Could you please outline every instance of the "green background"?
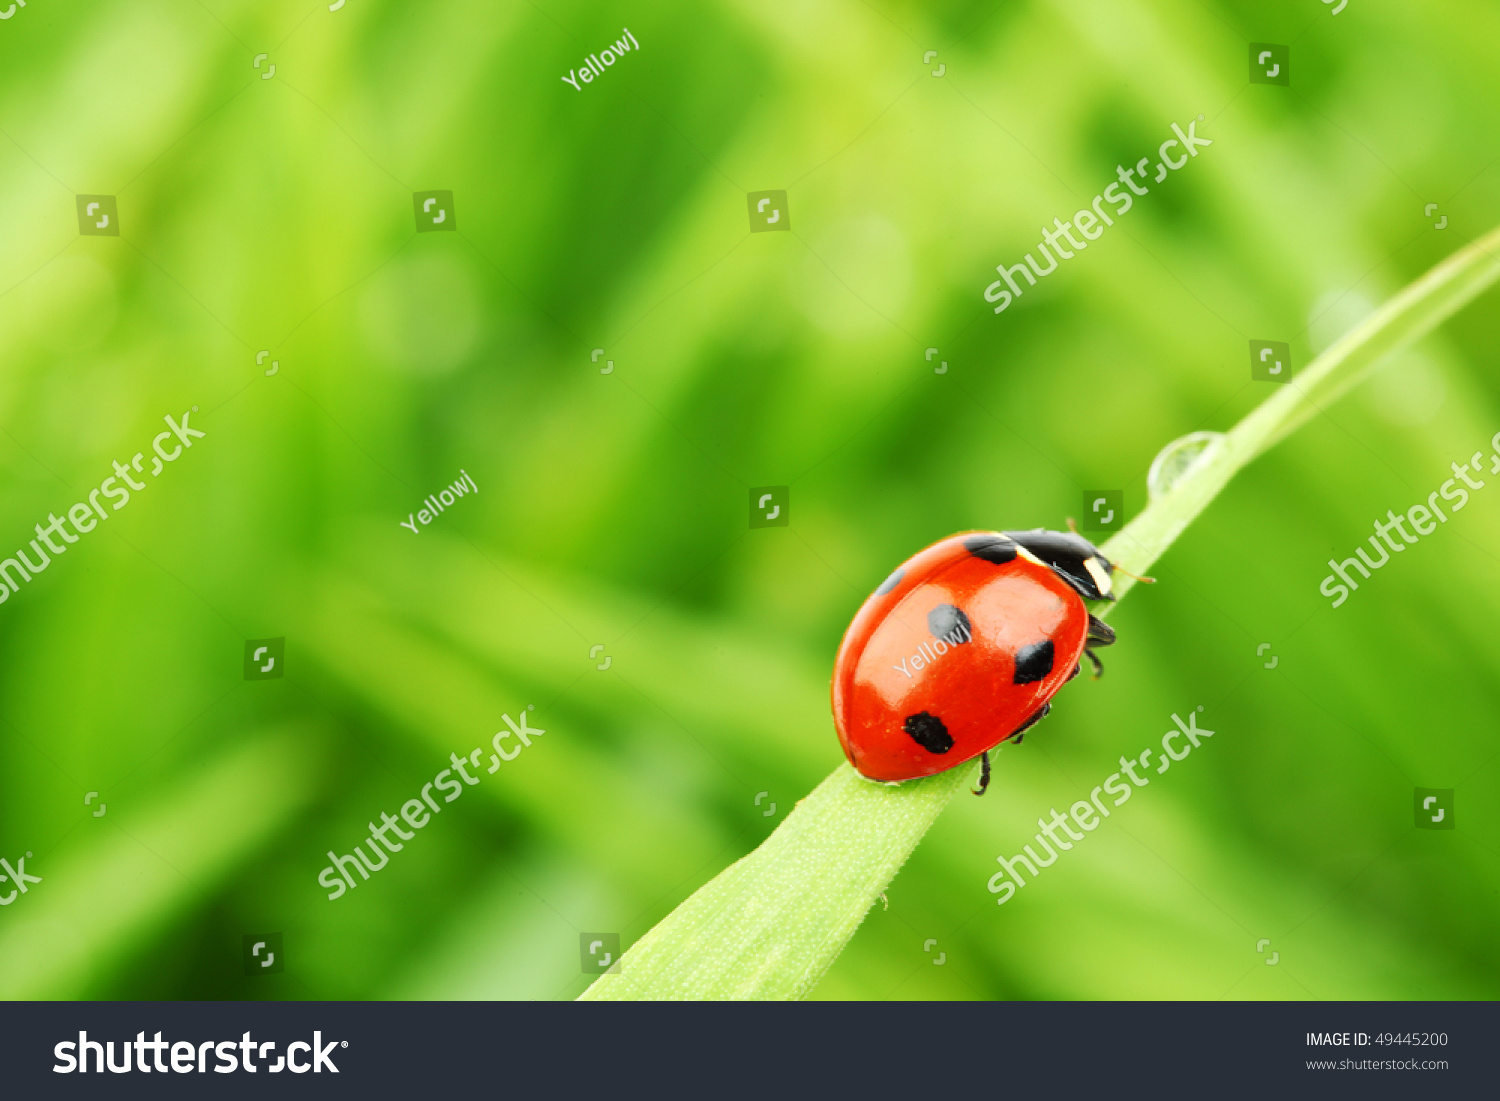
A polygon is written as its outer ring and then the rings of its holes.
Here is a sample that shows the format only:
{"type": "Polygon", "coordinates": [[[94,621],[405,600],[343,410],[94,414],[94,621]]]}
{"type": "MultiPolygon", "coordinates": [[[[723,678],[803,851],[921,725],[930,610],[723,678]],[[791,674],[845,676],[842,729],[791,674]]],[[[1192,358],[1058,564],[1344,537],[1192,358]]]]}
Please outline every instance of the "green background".
{"type": "MultiPolygon", "coordinates": [[[[568,998],[583,990],[578,934],[617,931],[627,945],[766,833],[840,760],[826,699],[833,651],[862,598],[908,554],[956,530],[1063,525],[1089,488],[1118,487],[1138,512],[1152,456],[1177,435],[1230,425],[1276,386],[1249,380],[1248,340],[1287,340],[1299,368],[1392,292],[1500,219],[1498,16],[1492,5],[1280,2],[1030,3],[755,2],[654,4],[163,2],[33,2],[0,24],[0,549],[7,555],[188,408],[206,438],[0,609],[0,854],[44,879],[0,913],[0,998],[568,998]],[[530,703],[545,736],[435,819],[373,879],[331,903],[315,879],[328,858],[530,703]],[[1206,147],[1089,247],[997,318],[981,291],[1040,236],[1199,114],[1206,147]],[[398,524],[462,468],[480,489],[415,536],[398,524]],[[629,25],[642,46],[578,92],[559,79],[629,25]],[[1247,83],[1250,41],[1290,44],[1291,87],[1247,83]],[[785,188],[792,232],[748,233],[746,193],[785,188]],[[243,680],[245,639],[286,636],[285,679],[243,680]],[[414,233],[412,193],[452,190],[458,232],[414,233]],[[75,195],[117,195],[120,237],[80,236],[75,195]],[[749,529],[748,488],[789,485],[790,525],[749,529]],[[242,937],[283,932],[285,971],[245,976],[242,937]]],[[[1045,724],[999,755],[989,796],[956,798],[817,990],[818,998],[1488,998],[1500,993],[1500,770],[1496,558],[1500,489],[1490,488],[1333,610],[1317,585],[1389,509],[1421,502],[1498,429],[1494,291],[1240,476],[1120,608],[1107,677],[1068,685],[1045,724]],[[1065,809],[1198,705],[1215,736],[999,909],[985,883],[1053,808],[1065,809]],[[1414,788],[1456,788],[1456,830],[1414,829],[1414,788]]]]}

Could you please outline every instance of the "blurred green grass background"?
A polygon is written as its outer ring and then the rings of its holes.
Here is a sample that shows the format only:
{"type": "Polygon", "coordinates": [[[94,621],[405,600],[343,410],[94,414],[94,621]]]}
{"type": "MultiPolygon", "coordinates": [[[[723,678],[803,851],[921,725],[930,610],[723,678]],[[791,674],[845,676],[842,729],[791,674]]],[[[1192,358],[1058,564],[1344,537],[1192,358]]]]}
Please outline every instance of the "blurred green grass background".
{"type": "MultiPolygon", "coordinates": [[[[45,880],[0,912],[0,996],[12,998],[565,998],[582,991],[578,934],[617,930],[627,945],[767,832],[840,758],[826,699],[833,651],[858,603],[902,558],[956,529],[1063,525],[1087,488],[1120,487],[1136,512],[1153,454],[1183,432],[1227,427],[1269,392],[1247,376],[1247,339],[1287,339],[1299,367],[1385,297],[1500,219],[1498,13],[1476,0],[1420,9],[1300,2],[604,4],[125,2],[32,3],[0,26],[0,543],[7,554],[188,407],[207,436],[137,499],[0,608],[0,853],[45,880]],[[328,859],[529,703],[547,735],[432,822],[371,881],[330,903],[315,878],[328,859]],[[981,290],[1062,219],[1197,115],[1213,146],[1145,197],[1096,244],[995,318],[981,290]],[[464,467],[480,489],[415,537],[397,523],[464,467]],[[642,45],[581,92],[559,80],[628,26],[642,45]],[[1291,44],[1291,88],[1246,84],[1249,41],[1291,44]],[[745,192],[787,188],[792,233],[747,233],[745,192]],[[453,190],[458,232],[414,234],[412,191],[453,190]],[[121,237],[78,236],[74,195],[117,194],[121,237]],[[790,485],[790,527],[748,530],[748,487],[790,485]],[[285,635],[286,678],[243,681],[244,640],[285,635]],[[284,932],[285,973],[245,976],[241,936],[284,932]]],[[[1500,994],[1500,769],[1496,560],[1500,491],[1490,489],[1333,611],[1316,587],[1386,511],[1420,502],[1499,429],[1493,291],[1238,479],[1120,610],[1108,677],[1067,687],[1046,724],[998,756],[991,794],[950,807],[818,990],[823,998],[1475,998],[1500,994]],[[1000,909],[984,884],[1054,806],[1065,809],[1198,704],[1216,736],[1000,909]],[[1414,786],[1456,788],[1456,830],[1413,829],[1414,786]]]]}

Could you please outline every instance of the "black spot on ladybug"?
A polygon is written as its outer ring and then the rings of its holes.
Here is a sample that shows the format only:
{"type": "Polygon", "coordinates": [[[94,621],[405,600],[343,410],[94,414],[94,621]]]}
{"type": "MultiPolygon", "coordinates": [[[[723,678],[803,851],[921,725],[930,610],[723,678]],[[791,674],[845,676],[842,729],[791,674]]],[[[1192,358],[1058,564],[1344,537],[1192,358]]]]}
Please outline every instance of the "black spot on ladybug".
{"type": "Polygon", "coordinates": [[[964,546],[973,555],[994,564],[1004,564],[1014,560],[1017,554],[1017,546],[1011,539],[997,535],[975,535],[964,540],[964,546]]]}
{"type": "Polygon", "coordinates": [[[929,612],[927,618],[928,628],[933,637],[952,645],[968,643],[972,637],[971,623],[964,612],[952,604],[940,604],[929,612]]]}
{"type": "Polygon", "coordinates": [[[945,754],[952,748],[954,741],[939,718],[924,711],[907,717],[904,721],[903,728],[921,747],[934,754],[945,754]]]}
{"type": "Polygon", "coordinates": [[[1037,682],[1043,679],[1052,671],[1055,657],[1053,640],[1047,639],[1027,646],[1017,650],[1013,683],[1017,685],[1037,682]]]}
{"type": "Polygon", "coordinates": [[[884,595],[894,590],[900,583],[904,576],[904,569],[898,567],[876,590],[876,595],[884,595]]]}

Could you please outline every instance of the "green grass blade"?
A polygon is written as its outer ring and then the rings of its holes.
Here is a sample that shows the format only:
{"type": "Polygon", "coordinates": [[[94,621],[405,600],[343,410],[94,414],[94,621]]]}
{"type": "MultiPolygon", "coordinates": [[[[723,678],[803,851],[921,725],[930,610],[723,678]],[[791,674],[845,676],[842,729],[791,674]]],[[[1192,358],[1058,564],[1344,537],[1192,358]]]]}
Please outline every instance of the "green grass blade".
{"type": "MultiPolygon", "coordinates": [[[[1500,278],[1500,231],[1499,227],[1444,260],[1348,332],[1305,369],[1248,414],[1167,493],[1155,498],[1127,527],[1104,546],[1105,555],[1138,573],[1145,572],[1244,466],[1339,399],[1385,359],[1414,343],[1500,278]]],[[[1123,596],[1135,583],[1123,576],[1117,580],[1117,594],[1123,596]]]]}
{"type": "MultiPolygon", "coordinates": [[[[970,766],[895,787],[869,782],[843,764],[810,794],[763,844],[702,887],[623,955],[619,973],[600,976],[581,999],[771,999],[804,997],[812,990],[951,797],[977,770],[970,766]]],[[[1134,573],[1145,572],[1242,467],[1342,396],[1381,360],[1422,337],[1500,277],[1499,228],[1450,257],[1372,314],[1211,446],[1102,550],[1134,573]]],[[[1121,577],[1118,591],[1122,596],[1134,583],[1121,577]]]]}

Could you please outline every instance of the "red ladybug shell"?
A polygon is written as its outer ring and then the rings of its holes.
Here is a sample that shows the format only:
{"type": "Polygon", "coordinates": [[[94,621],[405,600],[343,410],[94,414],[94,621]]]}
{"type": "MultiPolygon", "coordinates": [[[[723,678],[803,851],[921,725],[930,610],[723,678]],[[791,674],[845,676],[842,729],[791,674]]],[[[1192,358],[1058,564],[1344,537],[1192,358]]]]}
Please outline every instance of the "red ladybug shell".
{"type": "Polygon", "coordinates": [[[862,605],[844,636],[835,664],[831,696],[837,732],[849,762],[864,776],[878,781],[900,781],[931,775],[954,767],[999,744],[1041,709],[1074,673],[1087,641],[1090,616],[1080,595],[1050,567],[1000,533],[966,533],[948,537],[907,559],[862,605]]]}

